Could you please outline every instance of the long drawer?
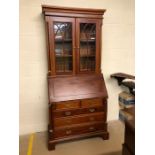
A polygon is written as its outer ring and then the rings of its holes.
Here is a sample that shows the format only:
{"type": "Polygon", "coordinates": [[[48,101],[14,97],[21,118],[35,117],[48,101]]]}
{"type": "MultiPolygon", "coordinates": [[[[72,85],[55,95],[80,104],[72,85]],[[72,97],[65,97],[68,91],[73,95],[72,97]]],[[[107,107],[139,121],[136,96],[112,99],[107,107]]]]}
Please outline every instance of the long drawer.
{"type": "Polygon", "coordinates": [[[100,123],[91,123],[87,125],[77,125],[70,127],[55,129],[54,132],[54,138],[66,137],[76,135],[87,133],[93,132],[106,131],[107,129],[107,124],[106,124],[102,122],[100,123]]]}
{"type": "Polygon", "coordinates": [[[76,116],[70,116],[66,117],[54,118],[54,126],[55,128],[68,125],[83,123],[85,123],[97,121],[105,121],[105,119],[104,112],[100,112],[96,113],[88,114],[83,114],[76,116]]]}
{"type": "Polygon", "coordinates": [[[53,110],[53,116],[56,117],[63,117],[76,115],[83,114],[87,114],[92,113],[101,112],[105,111],[105,107],[103,106],[99,106],[97,107],[84,108],[70,109],[66,110],[68,109],[65,110],[64,109],[62,110],[53,110]]]}

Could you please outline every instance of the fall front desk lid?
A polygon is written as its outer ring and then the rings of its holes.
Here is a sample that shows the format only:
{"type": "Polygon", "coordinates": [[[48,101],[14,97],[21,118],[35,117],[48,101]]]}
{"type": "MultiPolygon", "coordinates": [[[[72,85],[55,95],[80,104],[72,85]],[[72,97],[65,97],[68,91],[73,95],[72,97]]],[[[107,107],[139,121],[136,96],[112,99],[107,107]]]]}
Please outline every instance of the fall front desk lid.
{"type": "Polygon", "coordinates": [[[102,73],[101,75],[82,75],[78,76],[62,77],[48,77],[48,83],[49,97],[49,101],[52,102],[57,102],[71,100],[83,99],[92,98],[102,97],[103,98],[107,98],[108,96],[104,80],[102,73]]]}

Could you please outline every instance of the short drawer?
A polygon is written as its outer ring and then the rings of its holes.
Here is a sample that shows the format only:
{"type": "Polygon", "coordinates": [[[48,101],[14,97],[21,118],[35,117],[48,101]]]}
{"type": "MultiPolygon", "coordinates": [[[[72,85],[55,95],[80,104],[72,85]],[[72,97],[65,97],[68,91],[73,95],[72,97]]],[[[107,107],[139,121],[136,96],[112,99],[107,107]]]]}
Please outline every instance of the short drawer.
{"type": "Polygon", "coordinates": [[[63,109],[68,109],[75,108],[79,108],[80,104],[80,101],[76,100],[78,101],[67,101],[55,103],[55,108],[56,110],[63,109]]]}
{"type": "Polygon", "coordinates": [[[55,118],[54,121],[54,127],[56,128],[58,127],[70,125],[84,123],[92,122],[101,121],[105,121],[105,119],[104,112],[98,112],[100,113],[85,114],[84,114],[77,116],[71,116],[67,117],[55,118]]]}
{"type": "Polygon", "coordinates": [[[103,100],[100,98],[96,98],[98,99],[93,99],[81,100],[81,107],[87,107],[98,106],[102,106],[103,104],[103,100]]]}
{"type": "Polygon", "coordinates": [[[53,110],[53,114],[54,118],[59,117],[64,117],[77,115],[82,114],[88,114],[92,113],[101,112],[105,111],[105,107],[103,106],[99,106],[97,107],[82,108],[73,109],[65,110],[67,109],[57,110],[53,110]]]}
{"type": "Polygon", "coordinates": [[[107,128],[105,123],[99,123],[97,124],[90,124],[81,126],[77,126],[77,125],[73,127],[67,128],[61,128],[54,130],[54,138],[59,138],[70,136],[83,134],[93,132],[106,131],[107,128]]]}

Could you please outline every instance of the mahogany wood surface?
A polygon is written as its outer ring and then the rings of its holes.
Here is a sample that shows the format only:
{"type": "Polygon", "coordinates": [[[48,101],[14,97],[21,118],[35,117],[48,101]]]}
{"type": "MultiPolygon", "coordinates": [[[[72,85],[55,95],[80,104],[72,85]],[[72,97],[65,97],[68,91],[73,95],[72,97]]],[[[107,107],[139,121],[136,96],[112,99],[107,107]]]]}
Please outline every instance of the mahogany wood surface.
{"type": "Polygon", "coordinates": [[[54,121],[54,126],[55,128],[69,125],[84,123],[98,121],[102,121],[104,120],[105,122],[104,112],[98,112],[100,113],[85,114],[80,115],[76,116],[65,117],[59,118],[55,118],[54,121]]]}
{"type": "Polygon", "coordinates": [[[69,127],[59,128],[55,129],[54,136],[55,138],[62,137],[70,136],[75,135],[86,133],[88,133],[98,131],[104,131],[106,129],[106,125],[102,122],[97,122],[95,123],[88,123],[86,124],[85,122],[85,125],[80,124],[72,126],[73,127],[69,127]]]}
{"type": "Polygon", "coordinates": [[[44,15],[48,15],[61,16],[70,16],[72,14],[77,17],[88,17],[86,18],[93,16],[95,18],[102,18],[103,13],[104,14],[106,10],[104,9],[98,9],[82,8],[78,8],[68,7],[52,6],[46,5],[42,5],[42,11],[44,15]]]}
{"type": "Polygon", "coordinates": [[[92,113],[99,112],[105,112],[106,115],[106,106],[105,108],[106,103],[104,106],[99,106],[97,107],[93,106],[95,107],[83,108],[70,109],[62,110],[53,110],[53,114],[55,118],[58,117],[62,117],[71,116],[83,114],[90,114],[91,116],[92,113]]]}
{"type": "MultiPolygon", "coordinates": [[[[57,139],[54,139],[50,140],[49,138],[48,145],[49,150],[54,150],[55,148],[55,144],[58,143],[66,141],[71,141],[81,139],[94,137],[98,136],[96,137],[100,137],[104,140],[108,140],[109,138],[109,133],[104,130],[105,131],[99,131],[87,133],[81,134],[70,136],[64,137],[60,139],[61,138],[57,139]]],[[[48,134],[50,135],[49,131],[48,134]]]]}
{"type": "Polygon", "coordinates": [[[123,145],[123,154],[121,155],[135,155],[135,119],[131,119],[133,120],[127,120],[125,123],[125,141],[123,145]]]}
{"type": "Polygon", "coordinates": [[[107,98],[108,96],[104,80],[102,75],[81,75],[83,76],[78,76],[62,77],[50,77],[48,78],[49,94],[49,101],[52,102],[59,102],[68,100],[72,100],[85,99],[101,97],[102,98],[107,98]]]}
{"type": "Polygon", "coordinates": [[[43,5],[42,8],[45,17],[46,25],[46,30],[48,58],[48,73],[53,76],[64,75],[65,74],[64,73],[57,73],[56,71],[55,58],[55,54],[54,49],[55,51],[54,37],[54,33],[52,29],[54,28],[53,22],[71,22],[72,24],[72,43],[73,63],[73,72],[71,72],[65,73],[67,75],[74,75],[84,73],[84,74],[88,74],[97,73],[97,74],[101,73],[101,33],[102,19],[98,19],[98,18],[102,18],[105,11],[104,9],[90,9],[70,8],[59,7],[53,6],[49,6],[43,5]],[[95,64],[95,71],[80,71],[80,63],[79,54],[80,40],[79,35],[80,37],[80,23],[94,23],[96,26],[96,45],[95,64]]]}
{"type": "Polygon", "coordinates": [[[133,108],[127,108],[123,111],[127,112],[133,116],[130,120],[126,120],[125,123],[125,128],[124,141],[122,153],[122,155],[135,155],[135,107],[131,107],[133,108]]]}
{"type": "Polygon", "coordinates": [[[62,109],[66,109],[79,108],[80,106],[80,101],[76,100],[72,101],[66,101],[55,104],[55,109],[57,110],[62,109]]]}
{"type": "Polygon", "coordinates": [[[102,106],[103,104],[103,102],[101,98],[97,98],[95,99],[90,99],[82,100],[81,103],[81,107],[85,107],[98,106],[102,106]]]}
{"type": "MultiPolygon", "coordinates": [[[[60,142],[64,141],[73,140],[81,138],[86,138],[90,137],[99,136],[106,140],[109,138],[109,134],[107,130],[107,101],[108,95],[104,79],[101,73],[101,44],[102,36],[101,38],[102,23],[103,15],[106,10],[105,9],[73,8],[42,5],[42,11],[44,15],[45,19],[45,24],[46,32],[48,63],[48,87],[49,109],[48,141],[48,149],[51,150],[55,149],[55,145],[60,142]],[[95,25],[95,47],[93,50],[94,54],[88,56],[93,56],[95,67],[92,69],[87,68],[87,70],[81,70],[80,65],[82,64],[80,60],[80,51],[81,41],[84,45],[85,43],[80,37],[81,33],[80,26],[81,22],[87,25],[95,25]],[[62,44],[63,57],[65,48],[64,46],[64,42],[71,43],[72,47],[71,51],[72,53],[66,56],[72,57],[72,69],[68,69],[65,73],[65,68],[63,72],[57,69],[57,65],[56,61],[58,56],[61,57],[56,52],[56,48],[61,42],[62,44]],[[55,23],[71,23],[71,37],[67,40],[61,39],[64,41],[57,40],[54,28],[56,26],[55,23]]],[[[87,44],[89,44],[88,40],[87,38],[87,44]]]]}

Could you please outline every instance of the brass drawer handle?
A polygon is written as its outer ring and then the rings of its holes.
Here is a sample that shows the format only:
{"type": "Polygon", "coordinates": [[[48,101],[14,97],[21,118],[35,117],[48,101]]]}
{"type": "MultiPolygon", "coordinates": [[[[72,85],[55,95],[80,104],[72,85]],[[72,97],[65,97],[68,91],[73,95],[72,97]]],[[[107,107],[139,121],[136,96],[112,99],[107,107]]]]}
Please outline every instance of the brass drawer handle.
{"type": "Polygon", "coordinates": [[[52,131],[54,130],[49,130],[50,133],[54,132],[52,131]]]}
{"type": "Polygon", "coordinates": [[[92,108],[88,110],[91,112],[95,112],[95,110],[96,109],[92,108]]]}
{"type": "Polygon", "coordinates": [[[65,113],[66,117],[67,116],[71,115],[71,113],[72,112],[68,111],[66,112],[65,113]]]}
{"type": "Polygon", "coordinates": [[[93,127],[89,127],[89,131],[92,131],[96,129],[93,127]]]}
{"type": "Polygon", "coordinates": [[[71,130],[67,130],[66,133],[67,135],[72,133],[72,131],[71,130]]]}

